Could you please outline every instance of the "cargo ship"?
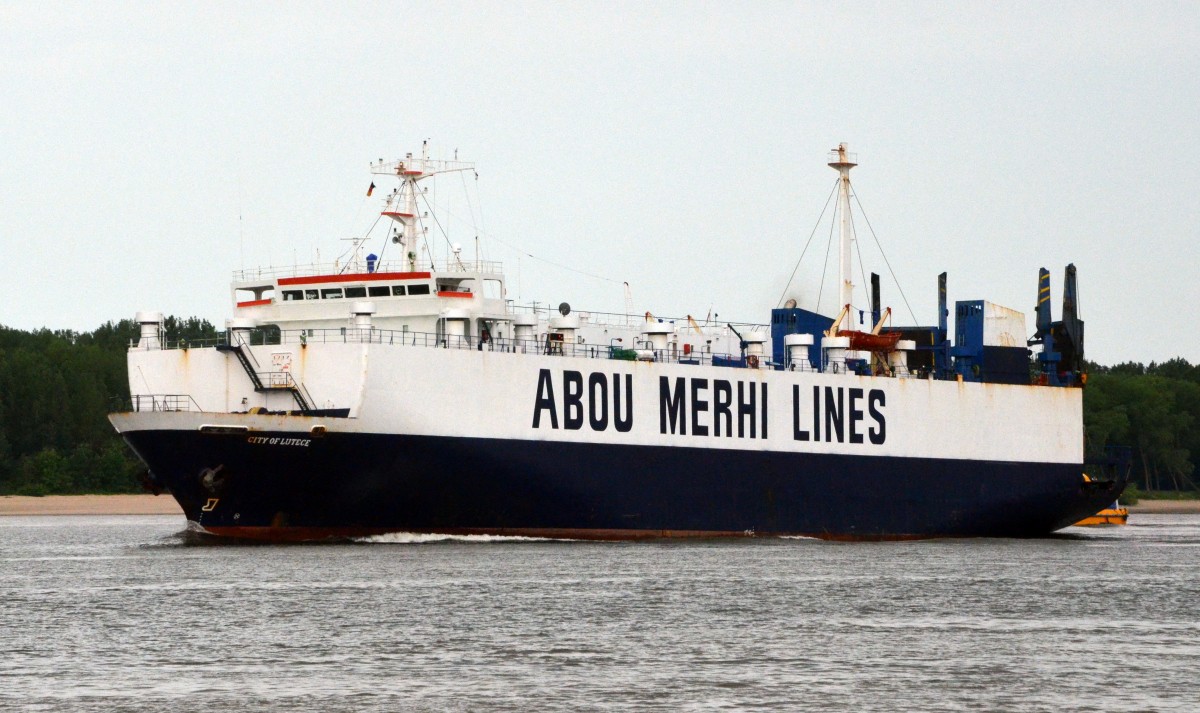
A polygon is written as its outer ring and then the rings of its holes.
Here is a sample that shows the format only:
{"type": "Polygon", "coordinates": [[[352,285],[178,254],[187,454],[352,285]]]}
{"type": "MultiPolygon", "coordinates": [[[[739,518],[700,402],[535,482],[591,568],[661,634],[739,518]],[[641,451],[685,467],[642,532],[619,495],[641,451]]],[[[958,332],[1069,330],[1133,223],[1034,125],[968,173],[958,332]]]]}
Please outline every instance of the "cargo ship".
{"type": "Polygon", "coordinates": [[[1075,267],[1067,268],[1061,319],[1051,319],[1050,273],[1041,269],[1032,338],[1022,313],[982,300],[957,301],[950,333],[946,273],[939,275],[937,325],[893,326],[873,274],[868,306],[854,304],[850,170],[858,163],[843,143],[826,162],[835,171],[840,313],[832,317],[786,301],[761,324],[609,313],[515,305],[499,263],[467,258],[456,244],[440,261],[429,248],[426,179],[474,169],[472,163],[431,159],[427,147],[398,161],[372,163],[371,196],[378,181],[396,181],[378,216],[389,229],[375,255],[364,238],[336,263],[237,271],[232,282],[234,313],[216,344],[167,342],[160,312],[139,312],[140,337],[127,352],[131,403],[109,420],[147,466],[147,485],[167,490],[181,504],[191,531],[208,536],[276,541],[348,538],[395,532],[504,535],[586,539],[781,536],[857,539],[1045,535],[1092,515],[1116,499],[1126,481],[1087,479],[1083,473],[1083,321],[1077,316],[1075,267]]]}

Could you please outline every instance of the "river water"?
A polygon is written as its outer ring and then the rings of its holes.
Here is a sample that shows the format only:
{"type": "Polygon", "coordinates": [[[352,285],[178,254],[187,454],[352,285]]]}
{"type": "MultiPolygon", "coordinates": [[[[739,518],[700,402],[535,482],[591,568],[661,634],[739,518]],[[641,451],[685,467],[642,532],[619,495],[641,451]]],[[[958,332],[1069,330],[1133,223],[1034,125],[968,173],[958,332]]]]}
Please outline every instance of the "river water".
{"type": "Polygon", "coordinates": [[[871,711],[1200,711],[1200,515],[1135,515],[1127,528],[1079,529],[1041,540],[944,540],[868,544],[779,539],[692,542],[610,543],[392,536],[354,543],[299,546],[196,545],[183,536],[181,517],[0,517],[0,710],[58,711],[169,710],[355,711],[800,710],[871,711]]]}

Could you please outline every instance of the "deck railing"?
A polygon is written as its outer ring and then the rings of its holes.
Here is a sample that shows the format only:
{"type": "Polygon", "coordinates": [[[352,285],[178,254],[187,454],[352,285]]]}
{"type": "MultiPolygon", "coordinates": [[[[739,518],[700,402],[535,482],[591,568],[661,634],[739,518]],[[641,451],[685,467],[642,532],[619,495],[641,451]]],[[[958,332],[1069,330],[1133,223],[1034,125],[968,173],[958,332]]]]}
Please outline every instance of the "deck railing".
{"type": "Polygon", "coordinates": [[[128,410],[138,412],[158,411],[162,412],[189,411],[204,412],[189,394],[154,394],[144,395],[138,394],[131,396],[128,410]]]}
{"type": "MultiPolygon", "coordinates": [[[[577,316],[583,325],[604,326],[639,326],[647,323],[645,313],[618,313],[598,311],[583,311],[575,310],[570,313],[577,316]]],[[[701,320],[693,318],[697,328],[706,331],[716,330],[725,331],[729,325],[742,332],[767,329],[766,325],[749,322],[701,320]]],[[[510,303],[508,308],[514,315],[531,314],[544,319],[552,318],[560,315],[555,305],[522,304],[510,303]]],[[[695,329],[688,323],[688,317],[655,317],[653,321],[677,325],[680,329],[691,330],[695,329]]]]}
{"type": "Polygon", "coordinates": [[[407,260],[376,261],[370,271],[365,260],[357,260],[346,263],[337,262],[300,264],[283,266],[269,266],[233,271],[233,281],[239,283],[290,277],[308,277],[322,275],[342,275],[349,279],[356,275],[368,275],[373,273],[414,272],[477,272],[487,274],[498,274],[502,272],[502,263],[498,261],[463,259],[438,260],[431,263],[428,259],[413,263],[407,260]]]}
{"type": "MultiPolygon", "coordinates": [[[[556,340],[544,333],[533,339],[521,339],[493,337],[485,340],[475,336],[465,336],[347,326],[335,329],[282,330],[271,328],[251,330],[246,341],[251,345],[363,344],[367,343],[396,346],[485,351],[524,354],[537,354],[577,358],[673,363],[691,365],[752,366],[757,360],[759,368],[780,368],[767,354],[755,359],[749,356],[699,350],[684,351],[682,345],[655,350],[648,342],[638,342],[633,349],[611,344],[586,344],[556,340]]],[[[185,342],[163,342],[163,349],[205,348],[227,343],[226,332],[220,338],[185,342]]],[[[815,371],[805,359],[792,370],[799,371],[815,371]]]]}

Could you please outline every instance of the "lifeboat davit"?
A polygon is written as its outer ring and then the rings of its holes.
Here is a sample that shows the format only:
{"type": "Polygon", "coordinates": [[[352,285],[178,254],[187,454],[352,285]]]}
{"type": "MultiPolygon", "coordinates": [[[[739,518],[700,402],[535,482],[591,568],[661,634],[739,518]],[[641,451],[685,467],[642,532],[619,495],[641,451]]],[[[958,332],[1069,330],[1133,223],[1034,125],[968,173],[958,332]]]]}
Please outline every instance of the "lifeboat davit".
{"type": "Polygon", "coordinates": [[[844,330],[838,330],[837,337],[846,337],[850,339],[849,349],[859,351],[886,352],[894,351],[898,341],[903,335],[899,332],[895,332],[876,334],[858,331],[844,330]]]}

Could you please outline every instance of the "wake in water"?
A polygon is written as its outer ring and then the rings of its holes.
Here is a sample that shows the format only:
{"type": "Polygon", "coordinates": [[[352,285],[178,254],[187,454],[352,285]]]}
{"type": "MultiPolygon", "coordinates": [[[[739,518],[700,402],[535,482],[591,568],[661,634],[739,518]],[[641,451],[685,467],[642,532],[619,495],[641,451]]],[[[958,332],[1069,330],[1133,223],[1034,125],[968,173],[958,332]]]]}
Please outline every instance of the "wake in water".
{"type": "Polygon", "coordinates": [[[364,544],[426,544],[448,542],[479,543],[511,543],[534,542],[551,542],[574,541],[553,538],[518,536],[484,535],[457,535],[399,532],[356,538],[352,538],[352,542],[364,544]]]}
{"type": "Polygon", "coordinates": [[[324,539],[282,543],[262,540],[231,538],[214,536],[195,523],[189,521],[185,529],[163,536],[156,542],[142,544],[143,548],[190,546],[245,547],[348,545],[363,544],[431,544],[451,542],[458,543],[519,543],[542,542],[579,542],[580,540],[538,537],[497,535],[462,535],[401,532],[359,537],[332,537],[324,539]]]}

